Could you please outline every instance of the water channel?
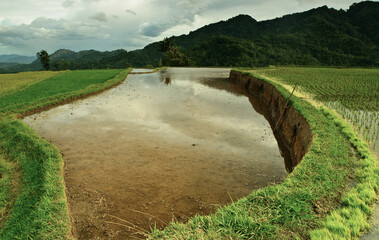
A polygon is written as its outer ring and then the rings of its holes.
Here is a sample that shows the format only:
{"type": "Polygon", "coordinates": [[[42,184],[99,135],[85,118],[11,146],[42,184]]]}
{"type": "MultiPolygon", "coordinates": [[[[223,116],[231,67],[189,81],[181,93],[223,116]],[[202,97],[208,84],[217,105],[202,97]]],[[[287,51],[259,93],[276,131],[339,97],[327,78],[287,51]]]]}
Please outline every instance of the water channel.
{"type": "Polygon", "coordinates": [[[72,217],[75,234],[78,239],[124,239],[134,237],[144,237],[137,232],[148,231],[155,223],[160,229],[172,220],[185,222],[188,218],[198,214],[207,214],[214,212],[216,208],[248,195],[252,190],[282,181],[287,174],[285,170],[284,162],[269,124],[262,115],[255,112],[249,100],[238,87],[229,82],[228,77],[230,69],[169,68],[155,73],[130,75],[122,84],[101,94],[30,116],[24,119],[39,135],[56,145],[60,149],[65,163],[64,174],[68,200],[72,217]]]}

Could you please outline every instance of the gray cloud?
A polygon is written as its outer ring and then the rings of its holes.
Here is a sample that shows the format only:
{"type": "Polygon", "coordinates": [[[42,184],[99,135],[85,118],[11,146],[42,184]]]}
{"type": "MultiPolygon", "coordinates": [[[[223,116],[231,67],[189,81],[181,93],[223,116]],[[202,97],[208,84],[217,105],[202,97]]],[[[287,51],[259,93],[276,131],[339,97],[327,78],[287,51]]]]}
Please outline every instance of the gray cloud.
{"type": "Polygon", "coordinates": [[[296,0],[300,5],[307,4],[312,4],[317,3],[317,0],[296,0]]]}
{"type": "Polygon", "coordinates": [[[90,3],[102,1],[100,0],[81,0],[84,2],[89,2],[90,3]]]}
{"type": "Polygon", "coordinates": [[[64,0],[66,1],[62,2],[61,6],[65,8],[69,8],[74,6],[75,2],[72,0],[64,0]]]}
{"type": "Polygon", "coordinates": [[[99,12],[97,13],[96,13],[90,16],[90,18],[101,22],[107,22],[107,18],[105,13],[103,12],[99,12]]]}
{"type": "Polygon", "coordinates": [[[160,35],[170,27],[166,24],[156,23],[145,23],[140,25],[139,31],[142,35],[150,37],[156,37],[160,35]]]}
{"type": "Polygon", "coordinates": [[[165,5],[163,7],[161,1],[157,0],[150,1],[151,9],[161,9],[158,15],[155,16],[156,19],[152,18],[153,21],[147,21],[139,25],[139,33],[145,36],[150,37],[157,37],[159,36],[168,30],[174,27],[183,25],[192,26],[195,20],[195,17],[201,9],[205,7],[208,4],[200,0],[182,0],[184,1],[167,0],[165,5]]]}
{"type": "MultiPolygon", "coordinates": [[[[41,28],[45,28],[52,29],[59,28],[62,24],[62,20],[57,20],[49,18],[43,17],[39,17],[32,21],[30,24],[31,27],[41,28]]],[[[26,26],[25,24],[24,26],[26,26]]]]}
{"type": "Polygon", "coordinates": [[[56,20],[41,17],[36,19],[30,25],[24,24],[17,26],[0,27],[0,45],[14,49],[18,48],[31,49],[38,49],[42,47],[47,48],[52,45],[52,49],[48,49],[51,51],[55,51],[59,45],[63,48],[73,47],[69,44],[74,42],[77,44],[78,42],[86,48],[84,43],[95,43],[98,45],[105,39],[109,38],[109,34],[99,31],[98,24],[87,24],[79,22],[70,22],[69,27],[64,19],[56,20]]]}
{"type": "Polygon", "coordinates": [[[131,14],[135,16],[137,15],[136,12],[132,11],[134,10],[127,9],[126,11],[125,9],[125,12],[131,14]]]}

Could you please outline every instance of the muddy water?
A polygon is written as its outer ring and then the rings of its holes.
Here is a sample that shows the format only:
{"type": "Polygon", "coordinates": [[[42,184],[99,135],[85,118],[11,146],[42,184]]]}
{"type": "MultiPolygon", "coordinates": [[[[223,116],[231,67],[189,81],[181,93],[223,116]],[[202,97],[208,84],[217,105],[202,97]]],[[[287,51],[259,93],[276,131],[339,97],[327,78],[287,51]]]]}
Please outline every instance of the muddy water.
{"type": "Polygon", "coordinates": [[[161,228],[171,220],[184,221],[196,214],[208,214],[220,206],[247,195],[254,189],[263,187],[275,182],[280,182],[286,175],[284,162],[280,155],[277,144],[267,121],[254,111],[247,97],[240,94],[238,87],[232,85],[228,80],[229,69],[185,69],[173,68],[155,73],[130,75],[124,83],[100,95],[52,109],[46,112],[28,117],[23,120],[44,137],[60,148],[65,162],[65,177],[68,199],[75,229],[75,235],[80,239],[122,239],[140,237],[155,224],[161,228]]]}
{"type": "Polygon", "coordinates": [[[133,69],[131,73],[134,74],[146,73],[150,73],[154,71],[156,69],[133,69]]]}

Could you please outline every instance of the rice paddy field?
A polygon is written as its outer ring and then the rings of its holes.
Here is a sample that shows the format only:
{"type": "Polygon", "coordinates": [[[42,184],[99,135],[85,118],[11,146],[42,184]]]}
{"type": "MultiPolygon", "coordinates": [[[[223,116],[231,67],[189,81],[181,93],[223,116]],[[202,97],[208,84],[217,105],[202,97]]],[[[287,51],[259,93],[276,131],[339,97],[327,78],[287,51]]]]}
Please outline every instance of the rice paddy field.
{"type": "MultiPolygon", "coordinates": [[[[113,78],[121,72],[121,70],[80,70],[82,71],[52,72],[42,72],[40,77],[36,77],[36,73],[25,73],[20,75],[21,80],[15,81],[18,91],[15,91],[13,84],[4,84],[4,93],[1,97],[0,106],[0,112],[11,113],[21,113],[51,104],[79,95],[91,92],[97,88],[101,87],[104,83],[113,78]]],[[[7,74],[3,75],[0,75],[0,82],[9,82],[9,79],[15,78],[20,79],[17,74],[7,74]]]]}
{"type": "MultiPolygon", "coordinates": [[[[379,87],[379,69],[302,68],[298,67],[273,67],[249,70],[249,73],[275,86],[285,99],[289,99],[291,89],[296,83],[298,95],[293,96],[288,103],[303,115],[310,125],[314,135],[312,145],[300,164],[288,176],[283,183],[256,190],[247,196],[227,206],[221,207],[213,214],[206,216],[197,216],[184,223],[177,222],[171,224],[163,230],[153,229],[146,237],[152,239],[356,239],[369,229],[369,219],[372,214],[379,183],[379,170],[376,166],[376,160],[368,149],[366,140],[374,150],[377,146],[378,137],[379,87]],[[317,101],[335,110],[344,118],[351,122],[355,130],[340,117],[326,107],[316,107],[306,100],[317,101]],[[358,137],[357,133],[361,134],[365,141],[358,137]]],[[[62,173],[63,160],[58,148],[43,139],[17,118],[21,116],[93,94],[116,85],[124,80],[130,69],[125,70],[96,70],[10,74],[0,75],[0,239],[73,239],[62,173]]]]}
{"type": "Polygon", "coordinates": [[[60,72],[44,71],[46,72],[23,72],[15,74],[4,74],[0,75],[0,97],[10,94],[10,93],[15,91],[19,91],[24,88],[33,84],[44,80],[51,77],[52,77],[62,73],[60,72]]]}
{"type": "Polygon", "coordinates": [[[297,84],[296,92],[304,93],[312,99],[321,102],[325,105],[335,110],[352,124],[361,137],[367,141],[374,152],[378,153],[379,127],[379,69],[361,69],[353,68],[349,69],[337,68],[312,68],[290,67],[273,67],[269,68],[252,70],[252,72],[261,76],[293,87],[297,84]]]}

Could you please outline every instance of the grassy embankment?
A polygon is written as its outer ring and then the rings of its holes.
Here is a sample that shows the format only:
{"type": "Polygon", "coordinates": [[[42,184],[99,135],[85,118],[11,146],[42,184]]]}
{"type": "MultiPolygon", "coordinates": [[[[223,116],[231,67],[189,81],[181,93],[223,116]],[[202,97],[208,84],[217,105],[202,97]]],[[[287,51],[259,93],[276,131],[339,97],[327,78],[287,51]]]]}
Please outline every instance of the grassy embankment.
{"type": "MultiPolygon", "coordinates": [[[[156,230],[150,235],[150,239],[284,239],[347,239],[356,238],[369,227],[368,218],[372,212],[375,199],[375,191],[378,191],[379,173],[375,160],[369,151],[367,143],[361,140],[349,124],[332,111],[324,107],[319,109],[308,102],[294,95],[289,102],[310,124],[314,137],[312,145],[300,164],[294,170],[280,185],[274,185],[254,191],[248,196],[221,209],[209,216],[196,216],[185,224],[179,223],[173,223],[162,231],[156,230]]],[[[280,84],[266,79],[254,73],[256,77],[269,82],[277,88],[285,98],[289,98],[289,91],[280,84]]]]}
{"type": "MultiPolygon", "coordinates": [[[[360,134],[368,143],[371,148],[377,153],[379,133],[379,69],[360,69],[352,68],[348,69],[318,68],[303,68],[299,67],[283,68],[277,68],[254,70],[253,72],[271,80],[288,86],[292,86],[297,83],[299,91],[307,97],[322,103],[336,111],[353,125],[354,130],[360,134]]],[[[359,199],[373,199],[374,195],[369,196],[370,191],[375,185],[370,185],[371,181],[365,172],[370,172],[368,165],[360,168],[356,171],[355,176],[358,180],[355,187],[347,192],[345,198],[350,204],[360,204],[359,199]]],[[[367,144],[362,141],[357,139],[356,133],[351,130],[349,125],[335,117],[332,111],[322,110],[329,118],[338,119],[333,121],[343,129],[343,133],[349,140],[362,160],[361,164],[367,164],[367,162],[376,162],[372,155],[367,151],[367,144]]],[[[337,224],[342,224],[348,217],[351,223],[354,220],[367,224],[367,216],[371,214],[372,208],[365,209],[363,216],[358,214],[355,208],[351,208],[345,206],[328,216],[325,226],[333,227],[337,224]]],[[[322,232],[321,237],[328,232],[325,227],[322,231],[314,231],[313,234],[319,234],[322,232]]],[[[352,232],[358,228],[351,227],[352,232]]]]}
{"type": "Polygon", "coordinates": [[[56,73],[43,72],[39,73],[30,73],[30,79],[28,73],[0,75],[1,90],[0,95],[0,216],[0,239],[4,240],[13,239],[61,239],[70,237],[70,221],[68,216],[62,172],[63,161],[58,149],[37,135],[21,121],[16,119],[17,116],[33,111],[98,92],[113,86],[124,80],[130,69],[125,70],[100,70],[68,71],[56,73]],[[9,79],[17,79],[18,86],[11,85],[9,79]],[[3,84],[6,80],[8,84],[3,84]]]}
{"type": "Polygon", "coordinates": [[[345,69],[321,68],[280,67],[276,68],[269,68],[254,70],[253,72],[269,79],[292,86],[298,83],[297,92],[308,94],[313,99],[321,102],[327,106],[336,110],[342,116],[353,124],[355,130],[359,132],[362,137],[373,146],[377,143],[379,138],[379,69],[345,69]]]}

